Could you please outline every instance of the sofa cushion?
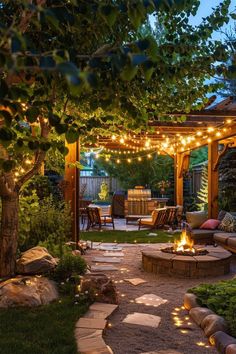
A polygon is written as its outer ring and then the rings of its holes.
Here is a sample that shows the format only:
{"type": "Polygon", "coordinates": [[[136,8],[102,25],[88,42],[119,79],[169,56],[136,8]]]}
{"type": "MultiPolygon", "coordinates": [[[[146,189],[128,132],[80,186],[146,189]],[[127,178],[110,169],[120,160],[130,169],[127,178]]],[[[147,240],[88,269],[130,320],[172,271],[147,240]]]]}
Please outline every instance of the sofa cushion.
{"type": "Polygon", "coordinates": [[[227,212],[228,211],[221,210],[218,215],[217,219],[221,221],[223,220],[227,212]]]}
{"type": "Polygon", "coordinates": [[[218,225],[219,227],[220,221],[216,219],[209,219],[203,223],[200,227],[200,229],[208,229],[213,230],[217,229],[218,225]]]}
{"type": "Polygon", "coordinates": [[[235,236],[230,236],[228,239],[227,244],[228,246],[236,249],[236,233],[235,236]]]}
{"type": "Polygon", "coordinates": [[[192,229],[198,228],[207,220],[208,216],[206,211],[195,211],[193,212],[186,212],[186,218],[187,222],[192,229]]]}
{"type": "Polygon", "coordinates": [[[216,230],[211,230],[207,229],[209,230],[203,229],[193,229],[191,232],[191,236],[194,240],[195,238],[202,239],[200,238],[205,239],[207,237],[211,237],[212,235],[212,238],[214,234],[221,231],[216,230]]]}
{"type": "Polygon", "coordinates": [[[225,215],[224,219],[221,222],[218,228],[223,231],[229,232],[233,232],[236,231],[236,218],[231,214],[227,212],[225,215]]]}
{"type": "Polygon", "coordinates": [[[229,237],[229,233],[216,233],[216,235],[215,233],[213,237],[214,241],[217,241],[215,242],[219,243],[227,244],[227,241],[229,237]]]}

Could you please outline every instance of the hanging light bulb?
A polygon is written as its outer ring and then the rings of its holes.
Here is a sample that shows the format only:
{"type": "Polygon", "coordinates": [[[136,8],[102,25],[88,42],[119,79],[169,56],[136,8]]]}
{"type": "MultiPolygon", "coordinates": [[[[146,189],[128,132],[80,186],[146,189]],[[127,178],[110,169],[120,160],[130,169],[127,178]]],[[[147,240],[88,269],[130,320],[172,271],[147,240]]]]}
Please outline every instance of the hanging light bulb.
{"type": "Polygon", "coordinates": [[[151,158],[151,154],[148,154],[147,157],[150,158],[151,158]]]}
{"type": "Polygon", "coordinates": [[[131,163],[131,159],[129,157],[127,160],[128,163],[131,163]]]}
{"type": "Polygon", "coordinates": [[[207,130],[209,132],[213,132],[214,131],[214,127],[208,127],[207,130]]]}
{"type": "Polygon", "coordinates": [[[113,141],[116,140],[116,136],[114,135],[113,134],[111,138],[113,141]]]}
{"type": "Polygon", "coordinates": [[[228,124],[232,123],[232,119],[227,119],[226,122],[228,124]]]}
{"type": "Polygon", "coordinates": [[[30,164],[32,163],[31,160],[27,159],[26,158],[25,163],[29,165],[30,164]]]}
{"type": "Polygon", "coordinates": [[[108,162],[109,160],[109,158],[107,156],[105,160],[108,162]]]}
{"type": "Polygon", "coordinates": [[[120,163],[120,159],[118,159],[115,161],[119,164],[120,163]]]}
{"type": "Polygon", "coordinates": [[[124,144],[124,138],[121,138],[120,141],[121,144],[124,144]]]}
{"type": "Polygon", "coordinates": [[[138,160],[138,161],[142,161],[142,159],[139,155],[138,160]]]}

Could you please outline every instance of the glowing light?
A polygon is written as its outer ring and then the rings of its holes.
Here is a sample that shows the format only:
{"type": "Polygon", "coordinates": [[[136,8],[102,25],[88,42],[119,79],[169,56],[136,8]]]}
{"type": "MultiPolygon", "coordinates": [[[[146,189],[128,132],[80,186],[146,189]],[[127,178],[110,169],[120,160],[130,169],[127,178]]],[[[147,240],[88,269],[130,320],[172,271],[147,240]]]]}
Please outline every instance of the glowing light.
{"type": "Polygon", "coordinates": [[[208,143],[211,143],[212,141],[211,137],[210,139],[209,137],[207,140],[208,143]]]}
{"type": "Polygon", "coordinates": [[[107,156],[105,160],[108,162],[109,160],[109,158],[107,156]]]}
{"type": "Polygon", "coordinates": [[[202,132],[201,131],[197,131],[197,133],[195,133],[199,136],[202,136],[202,132]]]}
{"type": "Polygon", "coordinates": [[[214,127],[208,127],[207,131],[209,132],[213,132],[214,131],[214,127]]]}
{"type": "Polygon", "coordinates": [[[20,170],[21,173],[24,173],[25,171],[22,167],[20,170]]]}
{"type": "Polygon", "coordinates": [[[138,161],[142,161],[142,158],[140,157],[138,157],[138,161]]]}
{"type": "Polygon", "coordinates": [[[199,346],[205,346],[205,343],[200,341],[201,342],[197,342],[195,343],[199,346]]]}
{"type": "Polygon", "coordinates": [[[128,163],[131,163],[131,159],[129,157],[127,160],[128,163]]]}
{"type": "Polygon", "coordinates": [[[227,119],[226,122],[228,124],[232,123],[232,119],[227,119]]]}
{"type": "Polygon", "coordinates": [[[121,138],[120,141],[121,144],[124,144],[124,138],[121,138]]]}
{"type": "Polygon", "coordinates": [[[19,176],[19,172],[15,172],[15,176],[19,176]]]}
{"type": "Polygon", "coordinates": [[[99,154],[95,154],[95,159],[98,159],[99,158],[99,154]]]}
{"type": "Polygon", "coordinates": [[[114,135],[113,134],[111,138],[113,141],[116,140],[116,136],[114,135]]]}
{"type": "Polygon", "coordinates": [[[150,158],[151,158],[151,154],[148,154],[147,157],[150,158]]]}
{"type": "Polygon", "coordinates": [[[33,162],[31,160],[27,159],[25,161],[26,164],[31,164],[33,162]]]}

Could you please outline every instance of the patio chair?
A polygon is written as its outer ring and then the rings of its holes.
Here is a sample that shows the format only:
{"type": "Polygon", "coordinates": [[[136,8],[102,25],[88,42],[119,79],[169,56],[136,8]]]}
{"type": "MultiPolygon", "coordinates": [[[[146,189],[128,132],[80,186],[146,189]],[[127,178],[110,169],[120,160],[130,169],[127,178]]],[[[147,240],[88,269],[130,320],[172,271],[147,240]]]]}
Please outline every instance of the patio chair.
{"type": "Polygon", "coordinates": [[[178,207],[173,206],[172,208],[172,206],[168,206],[166,212],[166,219],[164,225],[167,225],[171,227],[172,228],[173,228],[175,224],[176,226],[177,221],[177,217],[178,207]]]}
{"type": "Polygon", "coordinates": [[[107,226],[110,224],[113,228],[114,230],[114,220],[112,215],[108,214],[103,215],[100,208],[98,207],[87,207],[88,222],[87,229],[88,231],[90,228],[97,227],[101,230],[102,226],[107,226]]]}
{"type": "Polygon", "coordinates": [[[167,210],[166,208],[160,208],[158,209],[154,209],[152,213],[150,218],[143,218],[139,219],[139,229],[138,227],[139,231],[141,227],[148,227],[152,229],[156,229],[159,228],[164,227],[165,222],[166,218],[166,214],[167,210]]]}

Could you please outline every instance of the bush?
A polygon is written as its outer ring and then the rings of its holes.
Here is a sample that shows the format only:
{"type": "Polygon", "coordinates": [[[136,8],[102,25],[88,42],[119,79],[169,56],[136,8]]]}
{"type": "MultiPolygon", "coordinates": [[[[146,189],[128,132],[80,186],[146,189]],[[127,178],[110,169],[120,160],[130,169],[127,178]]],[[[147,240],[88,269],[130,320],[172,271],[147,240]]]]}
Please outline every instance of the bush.
{"type": "Polygon", "coordinates": [[[236,279],[231,279],[233,280],[221,281],[215,284],[202,284],[196,287],[189,290],[189,292],[193,293],[197,296],[200,306],[205,306],[207,307],[219,315],[225,318],[226,321],[230,330],[230,334],[233,336],[236,336],[236,279]]]}
{"type": "Polygon", "coordinates": [[[52,196],[47,197],[40,201],[35,191],[32,191],[32,194],[28,196],[21,196],[20,199],[19,228],[19,247],[21,251],[28,249],[35,246],[40,243],[46,247],[48,251],[54,253],[55,256],[61,256],[63,252],[63,246],[66,241],[70,239],[71,233],[71,218],[69,205],[63,202],[55,203],[52,196]]]}
{"type": "Polygon", "coordinates": [[[80,275],[82,275],[86,272],[87,266],[86,262],[85,261],[82,257],[73,255],[74,254],[68,253],[62,256],[58,264],[53,273],[53,278],[57,281],[66,281],[67,279],[76,278],[80,275]]]}

